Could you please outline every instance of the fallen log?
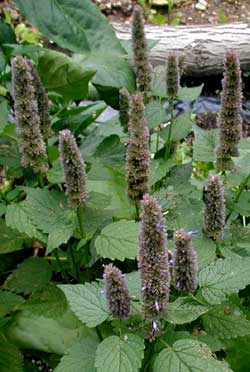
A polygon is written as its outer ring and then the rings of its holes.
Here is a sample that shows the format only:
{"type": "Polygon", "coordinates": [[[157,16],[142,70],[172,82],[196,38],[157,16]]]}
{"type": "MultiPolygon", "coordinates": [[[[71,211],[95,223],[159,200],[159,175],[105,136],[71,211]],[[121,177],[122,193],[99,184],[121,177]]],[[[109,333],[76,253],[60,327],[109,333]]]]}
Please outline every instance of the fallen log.
{"type": "MultiPolygon", "coordinates": [[[[175,50],[179,55],[185,55],[184,76],[201,77],[221,74],[223,70],[223,61],[226,49],[232,48],[236,50],[239,56],[242,70],[250,69],[250,23],[243,23],[226,24],[213,26],[212,25],[178,26],[174,27],[165,25],[161,26],[145,25],[147,39],[154,40],[159,40],[156,46],[150,52],[150,59],[153,66],[165,63],[168,52],[175,50]]],[[[117,35],[120,39],[131,39],[131,26],[126,24],[116,23],[112,23],[117,35]]]]}

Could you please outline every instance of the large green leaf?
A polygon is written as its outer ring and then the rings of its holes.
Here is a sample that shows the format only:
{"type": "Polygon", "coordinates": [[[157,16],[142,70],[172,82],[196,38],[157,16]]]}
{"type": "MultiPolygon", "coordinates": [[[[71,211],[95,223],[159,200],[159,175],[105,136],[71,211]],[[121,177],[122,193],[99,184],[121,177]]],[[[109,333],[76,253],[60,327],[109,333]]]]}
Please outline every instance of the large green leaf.
{"type": "Polygon", "coordinates": [[[0,244],[0,254],[13,252],[22,249],[23,237],[19,234],[15,232],[11,228],[7,227],[5,221],[2,219],[0,219],[0,237],[1,235],[0,244]]]}
{"type": "Polygon", "coordinates": [[[96,371],[94,365],[95,359],[95,355],[98,344],[98,340],[89,337],[85,337],[85,338],[81,340],[77,343],[73,345],[65,354],[60,361],[58,365],[55,370],[55,372],[92,372],[96,371]]]}
{"type": "Polygon", "coordinates": [[[160,353],[157,357],[154,364],[154,372],[201,372],[205,371],[210,372],[210,371],[217,372],[232,372],[230,368],[226,364],[219,361],[213,358],[211,351],[206,344],[194,340],[188,339],[183,339],[175,342],[173,346],[163,350],[160,353]]]}
{"type": "Polygon", "coordinates": [[[98,254],[102,257],[106,258],[117,259],[124,261],[125,258],[134,259],[136,256],[138,248],[139,234],[139,228],[138,224],[134,221],[120,220],[122,221],[115,222],[105,227],[97,238],[95,242],[95,246],[98,254]]]}
{"type": "Polygon", "coordinates": [[[249,274],[250,270],[250,258],[235,258],[229,257],[225,259],[219,259],[214,263],[209,266],[205,267],[199,274],[199,286],[200,286],[202,295],[208,303],[213,304],[219,304],[226,300],[226,295],[233,293],[237,293],[241,289],[245,288],[250,282],[250,278],[249,274]]]}
{"type": "Polygon", "coordinates": [[[195,320],[201,315],[207,312],[208,308],[197,301],[196,300],[189,297],[179,297],[181,298],[177,298],[174,302],[169,303],[167,309],[166,313],[165,318],[168,322],[175,324],[182,324],[191,322],[195,320]]]}
{"type": "Polygon", "coordinates": [[[150,128],[148,129],[153,129],[155,128],[166,121],[166,112],[161,103],[156,101],[151,101],[153,102],[148,103],[145,108],[145,113],[148,127],[150,128]]]}
{"type": "Polygon", "coordinates": [[[30,257],[21,263],[15,271],[9,276],[4,284],[4,288],[12,290],[16,292],[20,292],[29,293],[33,291],[38,290],[45,287],[49,282],[52,275],[51,268],[47,261],[46,261],[41,258],[34,257],[30,257]]]}
{"type": "Polygon", "coordinates": [[[15,345],[7,341],[4,337],[0,337],[0,371],[3,372],[23,372],[23,357],[21,353],[15,345]]]}
{"type": "Polygon", "coordinates": [[[21,304],[24,300],[21,296],[17,295],[16,294],[9,291],[0,290],[0,317],[1,317],[9,313],[14,310],[16,306],[21,304]]]}
{"type": "Polygon", "coordinates": [[[96,354],[95,366],[98,372],[135,372],[139,370],[143,356],[144,344],[143,339],[138,336],[130,334],[126,334],[121,337],[115,336],[111,336],[107,338],[98,346],[96,354]]]}
{"type": "Polygon", "coordinates": [[[95,331],[88,328],[84,325],[69,311],[65,313],[57,319],[48,318],[43,316],[40,316],[29,311],[20,311],[15,316],[13,320],[5,330],[5,332],[8,338],[22,349],[33,349],[43,351],[49,353],[54,353],[62,355],[75,343],[85,337],[90,337],[95,340],[98,338],[95,331]]]}
{"type": "Polygon", "coordinates": [[[250,336],[246,336],[244,337],[240,337],[236,339],[231,340],[226,343],[227,348],[226,353],[227,356],[226,359],[230,364],[233,369],[234,372],[244,372],[248,371],[250,364],[250,352],[249,348],[250,342],[250,336]]]}
{"type": "MultiPolygon", "coordinates": [[[[192,123],[190,115],[190,111],[174,118],[171,137],[173,141],[178,141],[184,138],[191,132],[192,128],[192,123]]],[[[170,126],[168,124],[168,127],[161,132],[161,137],[166,140],[167,140],[169,134],[169,130],[170,126]]]]}
{"type": "Polygon", "coordinates": [[[25,206],[28,208],[31,221],[39,230],[48,235],[48,240],[47,253],[50,253],[54,249],[64,243],[65,244],[73,234],[76,227],[76,214],[75,210],[67,208],[67,201],[64,193],[53,191],[37,189],[25,188],[27,195],[25,202],[25,206]]]}
{"type": "Polygon", "coordinates": [[[94,327],[100,324],[106,320],[109,315],[106,308],[106,302],[105,298],[101,292],[101,287],[96,283],[86,283],[83,285],[59,285],[59,287],[64,293],[74,314],[84,323],[89,327],[94,327]]]}
{"type": "Polygon", "coordinates": [[[203,85],[201,85],[197,87],[181,87],[179,90],[178,95],[178,99],[183,100],[181,101],[186,101],[191,102],[195,100],[199,97],[203,87],[203,85]]]}
{"type": "Polygon", "coordinates": [[[33,0],[15,0],[15,3],[28,20],[42,32],[46,36],[62,47],[67,48],[75,52],[89,52],[92,50],[113,50],[122,54],[124,52],[111,26],[91,0],[45,0],[41,1],[33,0]]]}
{"type": "Polygon", "coordinates": [[[214,129],[206,130],[201,128],[194,124],[193,127],[194,132],[195,136],[193,151],[193,156],[194,160],[199,161],[212,162],[216,160],[216,149],[218,146],[219,137],[218,136],[218,129],[214,129]]]}
{"type": "Polygon", "coordinates": [[[250,321],[247,320],[245,315],[240,311],[240,309],[230,304],[225,303],[227,304],[214,306],[210,311],[202,316],[204,328],[207,333],[220,339],[228,339],[250,335],[250,321]]]}
{"type": "Polygon", "coordinates": [[[54,51],[47,51],[42,53],[38,61],[38,72],[42,79],[44,85],[48,91],[53,91],[62,95],[68,98],[75,99],[79,100],[87,97],[88,91],[88,84],[91,79],[95,74],[95,70],[86,68],[84,65],[80,65],[75,62],[71,58],[67,56],[62,53],[54,51]]]}

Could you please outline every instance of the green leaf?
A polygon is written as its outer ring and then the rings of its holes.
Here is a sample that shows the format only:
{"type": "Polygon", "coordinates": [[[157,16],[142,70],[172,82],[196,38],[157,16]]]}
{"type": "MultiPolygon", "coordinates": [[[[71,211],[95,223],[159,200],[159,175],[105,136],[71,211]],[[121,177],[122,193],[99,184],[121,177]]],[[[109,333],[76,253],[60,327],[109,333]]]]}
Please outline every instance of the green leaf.
{"type": "Polygon", "coordinates": [[[67,201],[64,193],[53,191],[37,189],[25,188],[27,193],[27,197],[25,201],[25,205],[29,211],[31,221],[39,230],[48,235],[48,241],[47,254],[49,253],[62,244],[66,244],[69,239],[73,234],[76,227],[76,214],[75,210],[69,209],[67,206],[67,201]]]}
{"type": "Polygon", "coordinates": [[[75,52],[88,52],[92,50],[113,50],[120,54],[124,52],[111,26],[95,5],[89,0],[43,0],[43,2],[35,0],[15,0],[15,3],[28,20],[42,32],[46,36],[60,46],[71,50],[75,52]]]}
{"type": "Polygon", "coordinates": [[[203,86],[202,84],[201,86],[189,88],[187,87],[181,87],[179,90],[178,95],[178,99],[183,100],[181,101],[186,101],[191,102],[195,100],[200,96],[203,86]]]}
{"type": "Polygon", "coordinates": [[[34,314],[41,315],[45,317],[52,318],[57,318],[61,316],[66,311],[67,307],[67,302],[65,297],[63,293],[59,288],[54,285],[49,285],[42,290],[35,291],[30,297],[29,299],[19,305],[17,309],[30,311],[34,314]]]}
{"type": "Polygon", "coordinates": [[[230,364],[230,365],[233,369],[234,372],[244,372],[248,371],[250,363],[250,354],[249,350],[250,340],[250,336],[245,336],[247,337],[241,337],[227,342],[226,359],[230,364]]]}
{"type": "Polygon", "coordinates": [[[40,76],[44,85],[48,91],[52,91],[60,94],[67,98],[78,100],[81,99],[86,98],[88,93],[88,84],[91,79],[95,74],[95,70],[86,68],[84,65],[82,66],[73,61],[70,57],[67,56],[62,53],[54,51],[45,51],[40,57],[38,63],[37,69],[40,76]]]}
{"type": "Polygon", "coordinates": [[[96,283],[86,283],[83,285],[59,285],[59,287],[64,293],[74,314],[84,323],[89,327],[94,327],[102,323],[106,320],[109,315],[106,308],[106,302],[105,298],[101,293],[101,287],[96,283]]]}
{"type": "Polygon", "coordinates": [[[143,356],[144,344],[143,339],[138,336],[130,334],[127,334],[121,337],[115,336],[111,336],[107,338],[98,346],[96,354],[95,366],[98,372],[135,372],[139,370],[143,356]]]}
{"type": "Polygon", "coordinates": [[[165,66],[161,65],[154,67],[151,84],[151,92],[153,96],[157,96],[162,98],[166,98],[167,97],[166,82],[166,70],[165,66]]]}
{"type": "Polygon", "coordinates": [[[62,165],[61,161],[58,159],[52,162],[52,166],[47,173],[47,177],[49,182],[52,184],[59,184],[64,182],[64,176],[63,172],[62,165]]]}
{"type": "Polygon", "coordinates": [[[213,358],[212,353],[208,346],[200,342],[194,340],[188,339],[183,339],[174,343],[172,347],[162,350],[157,357],[154,364],[153,372],[199,372],[203,371],[224,372],[232,372],[230,368],[224,363],[217,360],[213,358]]]}
{"type": "Polygon", "coordinates": [[[22,297],[17,295],[13,293],[8,291],[0,290],[0,317],[2,317],[7,314],[14,310],[16,306],[21,304],[24,300],[22,297]]]}
{"type": "Polygon", "coordinates": [[[95,366],[94,368],[95,356],[96,350],[99,342],[95,339],[89,337],[85,337],[85,338],[81,340],[77,343],[72,346],[61,359],[59,365],[55,368],[54,372],[92,372],[96,371],[95,366]]]}
{"type": "Polygon", "coordinates": [[[136,257],[138,248],[139,234],[139,228],[138,224],[134,221],[120,220],[122,221],[115,222],[105,227],[95,241],[95,245],[97,252],[101,257],[113,259],[117,259],[122,261],[126,258],[133,259],[136,257]]]}
{"type": "Polygon", "coordinates": [[[150,128],[148,129],[153,129],[157,127],[159,125],[165,122],[166,122],[166,112],[165,110],[160,103],[156,101],[153,101],[146,105],[145,109],[145,113],[148,127],[150,128]]]}
{"type": "Polygon", "coordinates": [[[201,315],[207,312],[208,308],[197,301],[196,300],[189,297],[180,297],[175,300],[175,301],[168,304],[166,313],[165,318],[168,322],[175,324],[183,324],[191,322],[195,320],[201,315]]]}
{"type": "Polygon", "coordinates": [[[10,228],[8,227],[3,219],[0,219],[0,237],[1,235],[0,244],[0,254],[14,252],[22,249],[23,241],[23,237],[19,234],[15,232],[10,228]]]}
{"type": "Polygon", "coordinates": [[[216,150],[218,146],[219,137],[218,136],[218,129],[213,129],[207,130],[200,128],[196,125],[194,123],[193,128],[195,136],[195,137],[193,149],[193,158],[194,160],[199,161],[212,162],[216,160],[216,150]]]}
{"type": "Polygon", "coordinates": [[[69,310],[57,319],[48,318],[43,316],[39,316],[29,311],[19,311],[13,318],[13,322],[9,323],[9,326],[5,327],[5,333],[8,338],[22,349],[33,349],[43,351],[47,353],[54,353],[62,356],[73,344],[84,338],[89,338],[98,339],[95,331],[88,328],[82,324],[78,320],[69,310]]]}
{"type": "MultiPolygon", "coordinates": [[[[192,123],[191,119],[190,112],[187,112],[174,118],[172,130],[172,135],[171,137],[173,141],[178,141],[186,137],[192,130],[192,123]]],[[[161,137],[165,140],[167,140],[169,131],[169,124],[164,130],[160,132],[161,137]]]]}
{"type": "Polygon", "coordinates": [[[239,290],[245,288],[250,282],[250,278],[249,274],[250,270],[250,258],[235,258],[229,257],[225,259],[219,259],[214,263],[209,266],[204,268],[199,274],[199,285],[201,289],[201,293],[204,298],[208,303],[213,304],[219,304],[226,300],[226,295],[233,293],[238,293],[239,290]]]}
{"type": "Polygon", "coordinates": [[[7,341],[4,337],[0,337],[0,371],[3,372],[23,372],[23,357],[21,353],[15,345],[7,341]]]}
{"type": "Polygon", "coordinates": [[[150,163],[150,180],[152,186],[154,184],[163,178],[175,164],[173,160],[171,159],[165,160],[161,158],[155,158],[157,159],[152,159],[150,163]]]}
{"type": "Polygon", "coordinates": [[[26,294],[40,289],[44,287],[48,284],[50,280],[52,275],[51,268],[47,261],[41,258],[30,257],[21,263],[18,267],[7,279],[4,284],[4,288],[12,290],[18,293],[23,292],[26,294]]]}
{"type": "Polygon", "coordinates": [[[43,242],[46,242],[46,236],[40,232],[32,222],[31,218],[30,217],[30,213],[27,207],[25,202],[22,202],[18,204],[9,204],[7,207],[6,214],[5,219],[6,217],[6,225],[11,228],[18,231],[19,233],[23,233],[25,234],[30,238],[34,238],[43,242]]]}
{"type": "Polygon", "coordinates": [[[202,320],[204,328],[206,332],[221,339],[229,339],[237,337],[241,337],[250,334],[250,321],[247,320],[245,315],[240,311],[240,309],[230,304],[226,304],[222,305],[214,306],[209,312],[202,316],[202,320]]]}

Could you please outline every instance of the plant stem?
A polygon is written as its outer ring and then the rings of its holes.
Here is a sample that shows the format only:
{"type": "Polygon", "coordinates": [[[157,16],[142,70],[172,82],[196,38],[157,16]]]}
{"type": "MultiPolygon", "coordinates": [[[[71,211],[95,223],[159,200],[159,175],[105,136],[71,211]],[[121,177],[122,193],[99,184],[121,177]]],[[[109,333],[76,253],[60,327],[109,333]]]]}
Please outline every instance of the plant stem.
{"type": "Polygon", "coordinates": [[[78,283],[82,282],[81,281],[80,274],[80,270],[79,266],[76,262],[72,246],[70,244],[69,250],[71,257],[72,263],[74,267],[75,271],[76,278],[78,283]]]}
{"type": "Polygon", "coordinates": [[[83,204],[81,205],[77,208],[77,217],[80,230],[81,238],[83,239],[85,238],[84,227],[84,206],[83,204]]]}
{"type": "MultiPolygon", "coordinates": [[[[245,187],[250,179],[250,173],[249,173],[246,178],[242,181],[240,185],[237,193],[233,202],[233,205],[237,203],[239,200],[241,195],[245,188],[245,187]]],[[[231,206],[230,211],[226,217],[226,221],[224,222],[227,222],[231,215],[233,211],[233,206],[232,208],[231,206]]]]}
{"type": "Polygon", "coordinates": [[[157,129],[157,133],[156,148],[156,153],[157,153],[159,149],[159,145],[160,133],[160,129],[159,125],[157,129]]]}
{"type": "Polygon", "coordinates": [[[43,174],[40,174],[39,179],[39,184],[42,189],[44,188],[44,179],[43,174]]]}
{"type": "Polygon", "coordinates": [[[174,117],[174,109],[173,98],[170,98],[169,104],[170,112],[170,122],[168,136],[166,143],[166,148],[165,155],[164,159],[167,160],[169,157],[171,146],[172,129],[173,125],[174,117]]]}
{"type": "Polygon", "coordinates": [[[60,267],[64,281],[67,283],[68,283],[66,272],[59,258],[57,249],[54,250],[54,255],[58,264],[59,268],[60,267]]]}

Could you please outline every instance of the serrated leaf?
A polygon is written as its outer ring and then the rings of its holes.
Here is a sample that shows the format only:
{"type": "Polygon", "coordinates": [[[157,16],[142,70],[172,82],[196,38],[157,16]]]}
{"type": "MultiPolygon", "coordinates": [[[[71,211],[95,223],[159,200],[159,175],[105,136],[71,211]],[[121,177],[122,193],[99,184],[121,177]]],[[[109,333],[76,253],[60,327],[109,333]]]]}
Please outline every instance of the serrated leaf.
{"type": "Polygon", "coordinates": [[[31,221],[39,230],[41,230],[48,235],[48,240],[47,253],[49,253],[62,244],[65,244],[73,234],[76,227],[76,211],[67,207],[67,200],[64,193],[53,191],[37,189],[25,188],[27,195],[25,202],[25,206],[28,208],[31,221]]]}
{"type": "Polygon", "coordinates": [[[0,290],[0,317],[2,317],[7,314],[14,310],[16,306],[22,304],[20,303],[24,302],[24,299],[20,296],[8,291],[0,290]]]}
{"type": "Polygon", "coordinates": [[[30,238],[34,238],[43,242],[46,242],[46,236],[40,232],[32,222],[31,217],[30,219],[30,214],[26,206],[25,202],[22,202],[18,204],[11,204],[7,206],[6,215],[5,217],[7,226],[12,228],[13,229],[25,234],[30,238]]]}
{"type": "Polygon", "coordinates": [[[239,308],[235,307],[230,304],[226,304],[213,307],[209,312],[202,316],[203,325],[206,332],[221,339],[228,339],[232,338],[245,336],[250,334],[250,321],[247,320],[245,315],[241,312],[239,308]]]}
{"type": "Polygon", "coordinates": [[[13,230],[7,226],[5,220],[1,219],[0,220],[0,237],[1,235],[0,244],[0,254],[8,253],[17,251],[22,249],[23,243],[23,237],[18,233],[13,230]]]}
{"type": "Polygon", "coordinates": [[[199,372],[203,371],[224,372],[232,372],[230,368],[224,363],[217,360],[213,358],[212,353],[208,346],[200,342],[194,340],[188,339],[183,339],[175,342],[173,346],[163,350],[160,352],[155,361],[153,371],[156,372],[199,372]]]}
{"type": "Polygon", "coordinates": [[[70,310],[69,310],[57,319],[48,318],[43,316],[40,316],[29,311],[21,311],[17,312],[12,321],[5,329],[6,336],[14,343],[22,349],[33,349],[43,351],[47,353],[54,353],[62,356],[72,345],[86,337],[90,337],[94,339],[98,339],[95,330],[89,329],[76,318],[70,310]]]}
{"type": "Polygon", "coordinates": [[[1,337],[0,340],[0,371],[3,372],[23,372],[23,357],[21,353],[15,345],[9,342],[3,337],[1,337]]]}
{"type": "Polygon", "coordinates": [[[193,148],[193,159],[197,161],[212,162],[216,160],[216,150],[218,146],[219,137],[218,134],[218,129],[212,129],[208,130],[200,128],[196,125],[194,123],[193,127],[195,138],[193,148]]]}
{"type": "Polygon", "coordinates": [[[115,222],[105,227],[95,241],[95,245],[97,252],[101,257],[113,259],[117,259],[123,261],[125,258],[134,259],[136,256],[138,248],[139,230],[139,224],[134,221],[120,220],[122,221],[115,222]]]}
{"type": "Polygon", "coordinates": [[[135,372],[139,370],[143,357],[144,343],[143,339],[138,336],[130,334],[128,334],[121,337],[115,336],[111,336],[107,338],[98,346],[96,354],[95,366],[98,372],[135,372]]]}
{"type": "Polygon", "coordinates": [[[4,284],[4,288],[9,289],[18,293],[24,292],[26,294],[40,289],[44,287],[48,284],[50,280],[52,275],[51,268],[47,261],[41,258],[34,257],[30,257],[21,263],[18,267],[7,279],[4,284]]]}
{"type": "Polygon", "coordinates": [[[201,315],[207,312],[208,308],[197,301],[196,300],[189,297],[180,297],[175,300],[175,301],[168,304],[166,314],[164,318],[169,322],[175,324],[183,324],[191,322],[195,320],[201,315]]]}
{"type": "Polygon", "coordinates": [[[105,296],[101,294],[101,287],[96,283],[86,283],[83,285],[59,285],[59,287],[64,293],[74,314],[84,323],[89,327],[94,327],[102,323],[106,320],[109,315],[107,311],[106,305],[106,301],[105,296]]]}
{"type": "Polygon", "coordinates": [[[45,289],[37,291],[32,294],[29,299],[22,303],[17,307],[20,310],[26,310],[30,311],[34,314],[41,315],[45,317],[52,318],[57,318],[61,316],[65,312],[67,308],[67,302],[65,297],[63,293],[59,288],[54,285],[48,285],[45,289]]]}
{"type": "Polygon", "coordinates": [[[94,368],[95,356],[96,350],[99,343],[97,339],[95,339],[88,337],[86,337],[80,341],[72,346],[61,359],[59,365],[55,368],[54,372],[92,372],[96,371],[95,366],[94,368]]]}
{"type": "Polygon", "coordinates": [[[235,258],[229,257],[225,259],[219,259],[214,263],[209,266],[205,267],[199,274],[199,286],[200,286],[202,295],[207,302],[211,304],[219,304],[226,300],[226,295],[233,293],[237,293],[241,289],[245,288],[250,282],[250,278],[249,274],[250,270],[250,258],[235,258]]]}

